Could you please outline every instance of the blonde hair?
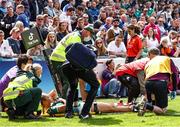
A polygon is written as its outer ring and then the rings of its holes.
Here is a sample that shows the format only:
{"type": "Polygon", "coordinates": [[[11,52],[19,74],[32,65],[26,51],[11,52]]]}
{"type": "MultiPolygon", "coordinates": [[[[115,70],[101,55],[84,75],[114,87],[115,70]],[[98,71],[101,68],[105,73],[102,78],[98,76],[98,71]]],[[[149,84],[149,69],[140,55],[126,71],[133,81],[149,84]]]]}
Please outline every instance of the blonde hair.
{"type": "Polygon", "coordinates": [[[97,54],[98,56],[103,55],[105,55],[107,52],[107,50],[105,46],[104,42],[102,38],[97,38],[95,41],[95,46],[97,50],[97,54]],[[102,47],[99,48],[97,45],[97,42],[100,40],[102,43],[102,47]]]}
{"type": "Polygon", "coordinates": [[[19,27],[18,28],[22,26],[24,26],[23,23],[24,22],[18,21],[15,23],[15,27],[19,27]]]}
{"type": "Polygon", "coordinates": [[[55,32],[49,32],[47,36],[46,35],[46,39],[44,43],[45,43],[45,48],[51,48],[51,46],[56,46],[57,45],[57,41],[55,32]],[[54,35],[55,37],[54,42],[50,42],[49,37],[50,35],[54,35]]]}

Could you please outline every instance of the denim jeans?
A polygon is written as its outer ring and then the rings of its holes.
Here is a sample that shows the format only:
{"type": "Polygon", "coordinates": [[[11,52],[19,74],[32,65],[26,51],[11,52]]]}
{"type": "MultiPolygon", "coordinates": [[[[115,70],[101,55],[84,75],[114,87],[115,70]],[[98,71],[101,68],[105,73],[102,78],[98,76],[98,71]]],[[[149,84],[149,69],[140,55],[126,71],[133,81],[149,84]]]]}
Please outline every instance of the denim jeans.
{"type": "Polygon", "coordinates": [[[112,79],[105,85],[104,90],[104,94],[106,95],[113,94],[117,94],[119,91],[121,87],[121,85],[119,81],[116,79],[114,78],[112,79]]]}

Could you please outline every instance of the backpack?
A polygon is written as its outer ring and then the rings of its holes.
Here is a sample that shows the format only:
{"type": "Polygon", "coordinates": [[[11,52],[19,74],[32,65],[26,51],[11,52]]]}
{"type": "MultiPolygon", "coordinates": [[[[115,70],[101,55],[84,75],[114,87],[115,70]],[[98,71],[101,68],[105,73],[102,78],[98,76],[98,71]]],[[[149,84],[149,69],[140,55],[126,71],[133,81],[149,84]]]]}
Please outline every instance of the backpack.
{"type": "Polygon", "coordinates": [[[65,51],[66,53],[66,57],[67,59],[70,63],[71,64],[75,67],[77,68],[75,69],[84,70],[91,70],[95,67],[97,66],[96,55],[94,52],[84,45],[80,43],[75,43],[73,44],[68,46],[65,51]]]}

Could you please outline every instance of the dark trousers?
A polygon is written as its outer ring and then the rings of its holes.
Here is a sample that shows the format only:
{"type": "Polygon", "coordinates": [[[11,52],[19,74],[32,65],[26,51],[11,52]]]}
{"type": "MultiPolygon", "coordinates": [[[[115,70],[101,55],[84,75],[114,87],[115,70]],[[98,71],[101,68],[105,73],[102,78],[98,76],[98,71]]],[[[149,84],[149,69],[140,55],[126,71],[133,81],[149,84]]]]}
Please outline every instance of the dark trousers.
{"type": "Polygon", "coordinates": [[[134,98],[137,98],[140,93],[140,86],[137,78],[127,74],[121,76],[119,76],[118,79],[122,84],[123,85],[127,87],[128,89],[128,101],[129,103],[133,101],[134,98]]]}
{"type": "MultiPolygon", "coordinates": [[[[57,74],[58,78],[61,82],[62,86],[62,92],[63,93],[58,93],[58,95],[59,95],[63,98],[65,99],[66,98],[67,90],[69,86],[69,83],[66,77],[63,73],[62,71],[62,67],[61,67],[64,62],[51,61],[55,74],[57,74]]],[[[60,88],[58,87],[54,86],[56,87],[56,89],[60,88]]],[[[61,91],[61,90],[56,90],[59,91],[61,91]]]]}
{"type": "Polygon", "coordinates": [[[161,108],[164,108],[168,106],[168,93],[167,82],[165,81],[152,80],[148,80],[147,82],[146,80],[145,87],[146,89],[148,102],[151,103],[152,101],[151,94],[153,93],[155,96],[155,105],[161,108]]]}
{"type": "Polygon", "coordinates": [[[134,61],[135,57],[127,57],[125,61],[125,63],[129,63],[134,61]]]}
{"type": "Polygon", "coordinates": [[[72,108],[74,98],[75,96],[76,89],[78,84],[78,78],[80,78],[89,84],[91,87],[90,91],[88,93],[85,103],[81,112],[82,115],[85,115],[89,113],[90,109],[97,92],[99,85],[99,83],[96,77],[96,75],[93,70],[87,71],[81,70],[77,70],[68,63],[63,66],[63,72],[67,78],[70,84],[70,86],[68,90],[67,100],[66,107],[66,112],[72,112],[73,106],[72,108]]]}
{"type": "Polygon", "coordinates": [[[16,110],[19,110],[17,111],[21,110],[22,111],[23,109],[23,113],[26,114],[33,113],[31,112],[37,111],[38,107],[40,103],[42,91],[41,89],[36,87],[37,88],[31,88],[27,90],[23,91],[23,94],[12,100],[8,100],[4,102],[7,104],[7,105],[9,109],[13,109],[15,105],[16,110]]]}

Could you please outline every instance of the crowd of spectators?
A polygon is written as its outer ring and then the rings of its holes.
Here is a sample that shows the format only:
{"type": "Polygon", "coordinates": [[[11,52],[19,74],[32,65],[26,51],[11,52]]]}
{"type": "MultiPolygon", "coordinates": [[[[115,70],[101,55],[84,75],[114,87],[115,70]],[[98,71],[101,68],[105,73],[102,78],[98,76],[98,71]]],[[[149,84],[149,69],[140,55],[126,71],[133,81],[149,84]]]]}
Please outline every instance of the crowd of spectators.
{"type": "Polygon", "coordinates": [[[0,56],[5,58],[10,57],[15,57],[21,54],[28,54],[32,56],[36,56],[43,55],[42,49],[49,48],[53,50],[61,39],[66,35],[74,31],[80,31],[89,24],[92,24],[94,29],[94,35],[90,38],[86,38],[84,44],[94,45],[98,50],[98,56],[121,57],[128,58],[126,62],[130,62],[135,59],[138,59],[147,55],[147,50],[153,47],[158,47],[163,55],[174,57],[180,57],[180,15],[180,6],[179,1],[171,0],[154,0],[150,1],[132,0],[92,0],[88,1],[82,0],[0,0],[0,56]],[[40,45],[26,51],[24,47],[21,35],[22,32],[33,27],[38,27],[44,40],[44,45],[40,45]],[[137,37],[133,38],[135,34],[137,37]]]}

